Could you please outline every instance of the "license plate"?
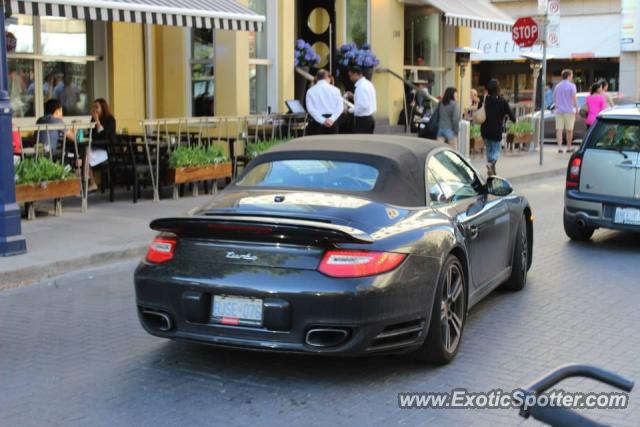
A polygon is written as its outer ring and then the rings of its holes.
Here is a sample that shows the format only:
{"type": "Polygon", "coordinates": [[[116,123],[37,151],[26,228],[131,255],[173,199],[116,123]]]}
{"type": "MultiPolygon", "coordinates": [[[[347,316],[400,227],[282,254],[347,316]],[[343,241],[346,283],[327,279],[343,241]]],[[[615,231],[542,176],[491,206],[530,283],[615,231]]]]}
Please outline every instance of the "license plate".
{"type": "Polygon", "coordinates": [[[616,208],[614,220],[615,223],[624,224],[636,225],[640,225],[640,209],[628,208],[616,208]]]}
{"type": "Polygon", "coordinates": [[[213,301],[212,316],[214,322],[230,325],[239,325],[258,326],[262,325],[262,299],[232,296],[219,296],[215,295],[213,301]]]}

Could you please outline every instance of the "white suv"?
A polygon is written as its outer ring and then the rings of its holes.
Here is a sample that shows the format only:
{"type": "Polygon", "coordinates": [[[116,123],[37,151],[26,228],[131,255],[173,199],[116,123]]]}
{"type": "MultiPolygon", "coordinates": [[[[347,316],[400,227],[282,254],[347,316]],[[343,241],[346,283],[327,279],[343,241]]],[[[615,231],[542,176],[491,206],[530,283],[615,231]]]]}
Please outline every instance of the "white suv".
{"type": "Polygon", "coordinates": [[[571,157],[567,173],[564,216],[564,228],[567,236],[574,240],[589,240],[597,227],[635,231],[640,231],[640,103],[634,106],[622,106],[602,112],[588,133],[580,149],[571,157]]]}

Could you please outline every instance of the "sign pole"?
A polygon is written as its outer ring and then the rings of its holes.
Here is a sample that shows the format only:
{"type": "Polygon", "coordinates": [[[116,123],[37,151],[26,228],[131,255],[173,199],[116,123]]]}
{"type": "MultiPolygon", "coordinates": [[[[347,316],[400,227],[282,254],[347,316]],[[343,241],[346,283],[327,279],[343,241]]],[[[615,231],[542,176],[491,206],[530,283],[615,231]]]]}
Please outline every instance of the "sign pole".
{"type": "Polygon", "coordinates": [[[547,48],[548,26],[548,10],[546,10],[543,19],[542,40],[543,48],[542,65],[541,88],[542,92],[541,101],[541,108],[539,128],[540,166],[543,166],[544,162],[544,138],[545,124],[544,119],[546,106],[544,92],[546,89],[547,63],[547,48]]]}
{"type": "Polygon", "coordinates": [[[6,42],[4,2],[0,2],[0,136],[0,256],[7,256],[20,254],[26,252],[26,242],[21,233],[21,213],[16,201],[13,155],[12,132],[12,113],[8,90],[8,64],[6,42]]]}

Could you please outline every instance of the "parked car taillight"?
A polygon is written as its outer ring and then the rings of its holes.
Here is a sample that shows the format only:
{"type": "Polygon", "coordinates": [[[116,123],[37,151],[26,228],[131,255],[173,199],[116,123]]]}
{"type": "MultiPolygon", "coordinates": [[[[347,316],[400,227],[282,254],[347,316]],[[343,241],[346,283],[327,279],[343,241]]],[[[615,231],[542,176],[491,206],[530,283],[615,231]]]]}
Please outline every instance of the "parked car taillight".
{"type": "Polygon", "coordinates": [[[173,258],[177,243],[177,237],[170,235],[158,235],[149,246],[147,251],[146,258],[147,261],[154,264],[161,264],[169,261],[173,258]]]}
{"type": "Polygon", "coordinates": [[[329,250],[325,254],[318,268],[319,271],[327,276],[341,278],[372,276],[388,272],[399,266],[406,257],[405,254],[386,252],[358,251],[340,250],[329,250]]]}
{"type": "Polygon", "coordinates": [[[571,157],[567,174],[566,187],[568,189],[575,189],[579,188],[582,162],[582,158],[580,154],[576,153],[571,157]]]}

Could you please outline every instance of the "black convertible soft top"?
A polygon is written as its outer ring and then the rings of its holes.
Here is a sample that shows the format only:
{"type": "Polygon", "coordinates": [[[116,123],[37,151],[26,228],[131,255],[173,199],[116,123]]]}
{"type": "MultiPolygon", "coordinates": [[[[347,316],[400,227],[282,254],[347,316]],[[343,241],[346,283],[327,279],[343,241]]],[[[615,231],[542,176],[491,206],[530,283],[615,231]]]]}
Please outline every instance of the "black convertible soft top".
{"type": "Polygon", "coordinates": [[[367,192],[353,192],[352,194],[365,197],[372,200],[399,206],[416,207],[426,205],[425,173],[426,159],[434,149],[446,147],[446,145],[424,139],[391,135],[338,135],[334,136],[316,136],[300,138],[273,148],[253,160],[247,167],[245,172],[260,164],[280,160],[316,159],[321,160],[348,161],[367,164],[377,168],[379,172],[379,177],[374,190],[367,192]]]}

